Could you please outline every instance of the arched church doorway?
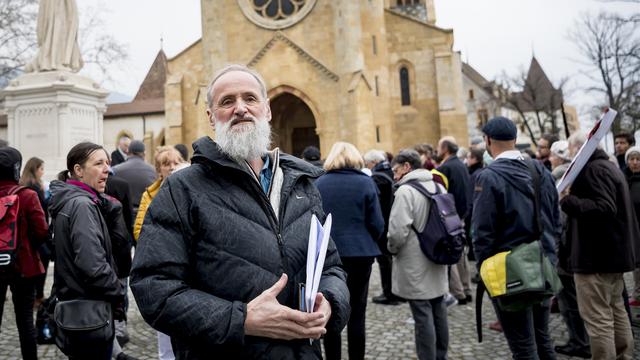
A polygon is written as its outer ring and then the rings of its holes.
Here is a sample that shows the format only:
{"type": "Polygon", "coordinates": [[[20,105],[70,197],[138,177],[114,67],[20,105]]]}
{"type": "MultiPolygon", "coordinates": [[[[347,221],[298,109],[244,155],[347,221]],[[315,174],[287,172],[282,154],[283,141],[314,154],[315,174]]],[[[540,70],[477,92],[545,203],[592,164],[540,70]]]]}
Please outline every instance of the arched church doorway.
{"type": "Polygon", "coordinates": [[[285,92],[278,95],[270,101],[272,114],[273,146],[278,147],[284,152],[300,157],[304,149],[308,146],[315,146],[319,148],[319,138],[315,131],[316,125],[315,119],[311,110],[307,104],[300,98],[290,93],[285,92]]]}

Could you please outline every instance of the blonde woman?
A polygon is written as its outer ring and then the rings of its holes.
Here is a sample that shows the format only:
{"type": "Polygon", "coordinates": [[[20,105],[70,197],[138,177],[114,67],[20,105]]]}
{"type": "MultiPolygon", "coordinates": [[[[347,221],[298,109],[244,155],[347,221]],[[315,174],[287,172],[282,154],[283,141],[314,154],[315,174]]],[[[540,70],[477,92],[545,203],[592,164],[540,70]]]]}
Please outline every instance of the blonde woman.
{"type": "MultiPolygon", "coordinates": [[[[160,188],[165,179],[173,172],[181,168],[185,162],[179,151],[172,146],[164,146],[157,148],[155,158],[155,167],[158,174],[158,179],[146,189],[141,198],[139,210],[137,214],[134,226],[134,237],[137,242],[140,235],[145,215],[148,207],[160,188]]],[[[160,360],[171,360],[175,359],[171,346],[170,337],[158,331],[158,354],[160,360]]]]}
{"type": "MultiPolygon", "coordinates": [[[[347,273],[347,284],[350,294],[351,315],[348,324],[348,350],[350,359],[363,359],[365,351],[365,317],[369,279],[374,258],[381,254],[377,241],[384,232],[384,221],[377,194],[377,188],[373,180],[360,170],[364,167],[363,158],[354,145],[344,142],[334,144],[324,164],[324,169],[328,172],[316,180],[316,185],[321,194],[324,212],[333,214],[333,222],[331,234],[340,255],[344,269],[347,273]]],[[[340,333],[327,332],[324,340],[326,356],[328,360],[341,358],[341,338],[340,333]]]]}
{"type": "Polygon", "coordinates": [[[159,178],[147,188],[143,194],[140,201],[140,206],[134,224],[134,237],[136,241],[138,240],[146,212],[149,205],[157,193],[165,179],[178,167],[185,162],[178,150],[171,146],[161,146],[156,149],[155,162],[155,168],[159,178]]]}

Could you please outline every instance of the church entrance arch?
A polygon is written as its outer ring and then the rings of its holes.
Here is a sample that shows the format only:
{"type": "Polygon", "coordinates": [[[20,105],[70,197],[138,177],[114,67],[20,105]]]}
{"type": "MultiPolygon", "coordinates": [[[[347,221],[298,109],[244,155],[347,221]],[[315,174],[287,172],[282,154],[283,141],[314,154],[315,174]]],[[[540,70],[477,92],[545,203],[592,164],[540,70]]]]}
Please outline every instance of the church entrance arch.
{"type": "Polygon", "coordinates": [[[272,116],[272,127],[273,135],[272,146],[279,147],[282,151],[298,157],[300,157],[304,149],[308,146],[313,146],[320,147],[319,137],[316,133],[316,120],[311,109],[303,99],[289,92],[281,92],[273,97],[270,101],[272,116]]]}

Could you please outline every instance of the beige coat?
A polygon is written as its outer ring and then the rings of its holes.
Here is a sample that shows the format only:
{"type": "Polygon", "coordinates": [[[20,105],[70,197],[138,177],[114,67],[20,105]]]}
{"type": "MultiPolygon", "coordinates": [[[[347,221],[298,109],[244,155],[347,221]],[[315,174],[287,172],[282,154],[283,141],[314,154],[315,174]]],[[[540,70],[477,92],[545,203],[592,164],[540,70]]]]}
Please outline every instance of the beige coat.
{"type": "MultiPolygon", "coordinates": [[[[443,296],[448,290],[447,266],[434,264],[423,254],[420,248],[416,233],[412,230],[412,225],[419,231],[423,229],[426,224],[430,203],[425,197],[416,190],[405,184],[397,189],[389,220],[388,243],[388,250],[393,253],[392,284],[392,293],[409,300],[426,300],[443,296]]],[[[398,183],[403,184],[410,180],[418,180],[430,192],[434,193],[436,184],[432,179],[432,175],[428,170],[418,169],[406,174],[398,183]]],[[[442,186],[441,191],[446,191],[442,186]]]]}

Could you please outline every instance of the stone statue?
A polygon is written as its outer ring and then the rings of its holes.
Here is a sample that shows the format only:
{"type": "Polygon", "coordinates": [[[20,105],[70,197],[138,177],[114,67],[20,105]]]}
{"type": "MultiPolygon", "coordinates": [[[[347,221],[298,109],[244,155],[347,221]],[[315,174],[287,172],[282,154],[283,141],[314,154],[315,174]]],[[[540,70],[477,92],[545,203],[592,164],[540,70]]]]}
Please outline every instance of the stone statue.
{"type": "Polygon", "coordinates": [[[37,27],[37,33],[38,53],[31,63],[26,66],[26,72],[36,72],[62,70],[76,72],[80,70],[84,64],[80,52],[77,40],[78,36],[78,12],[75,0],[40,0],[37,27]]]}

